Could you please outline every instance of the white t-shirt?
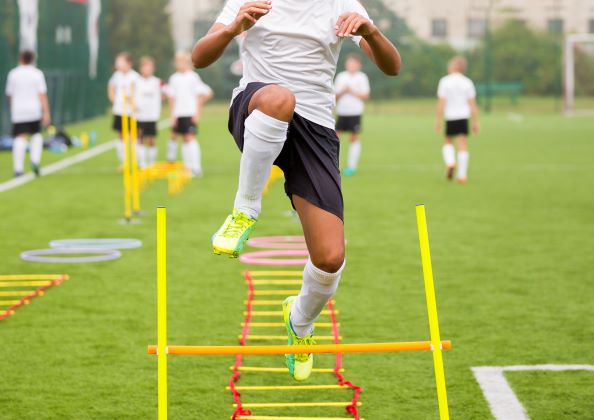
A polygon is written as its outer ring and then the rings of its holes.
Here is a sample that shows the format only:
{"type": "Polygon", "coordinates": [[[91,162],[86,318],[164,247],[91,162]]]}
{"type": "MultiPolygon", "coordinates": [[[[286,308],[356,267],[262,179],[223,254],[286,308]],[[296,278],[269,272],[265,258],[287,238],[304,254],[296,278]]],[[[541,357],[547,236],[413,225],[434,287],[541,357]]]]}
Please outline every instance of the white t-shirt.
{"type": "Polygon", "coordinates": [[[196,115],[198,110],[198,105],[197,101],[200,96],[208,96],[212,91],[210,87],[204,83],[198,74],[193,71],[177,72],[170,77],[167,89],[167,94],[175,101],[173,113],[174,117],[192,117],[196,115]]]}
{"type": "Polygon", "coordinates": [[[6,95],[11,98],[11,120],[14,124],[18,123],[33,122],[41,120],[43,112],[40,95],[47,93],[47,88],[45,78],[42,72],[38,69],[31,65],[20,65],[9,72],[6,85],[6,95]]]}
{"type": "MultiPolygon", "coordinates": [[[[368,95],[370,92],[370,87],[369,80],[365,73],[361,72],[353,73],[346,71],[341,73],[336,77],[335,84],[335,89],[337,93],[348,87],[354,92],[360,95],[368,95]]],[[[360,116],[364,113],[365,102],[361,99],[351,93],[347,93],[339,98],[337,103],[336,112],[338,116],[360,116]]]]}
{"type": "MultiPolygon", "coordinates": [[[[248,83],[259,82],[278,84],[292,91],[296,98],[296,112],[310,121],[333,129],[335,124],[333,114],[335,103],[335,95],[333,83],[342,42],[341,38],[337,37],[335,27],[340,15],[349,12],[356,12],[368,18],[367,12],[357,0],[280,0],[273,2],[271,12],[259,20],[256,25],[247,32],[241,46],[241,52],[244,70],[240,84],[234,93],[234,97],[246,88],[248,83]]],[[[229,0],[216,22],[228,25],[234,21],[240,8],[248,0],[229,0]]],[[[355,43],[359,44],[361,37],[352,37],[355,43]]]]}
{"type": "Polygon", "coordinates": [[[476,90],[473,82],[467,77],[460,73],[452,73],[442,78],[439,83],[438,90],[438,97],[445,100],[445,107],[444,116],[447,121],[451,121],[467,119],[471,118],[471,110],[469,100],[476,97],[476,90]]]}
{"type": "Polygon", "coordinates": [[[140,122],[155,122],[159,120],[161,114],[162,94],[162,80],[154,76],[146,78],[144,77],[139,77],[136,84],[135,93],[136,119],[140,122]]]}
{"type": "MultiPolygon", "coordinates": [[[[140,76],[135,70],[131,70],[125,73],[120,71],[116,71],[109,80],[109,85],[115,89],[115,97],[112,111],[114,115],[120,116],[124,113],[125,105],[124,98],[126,97],[130,98],[134,93],[136,84],[140,76]]],[[[129,109],[127,113],[129,115],[129,109]]]]}

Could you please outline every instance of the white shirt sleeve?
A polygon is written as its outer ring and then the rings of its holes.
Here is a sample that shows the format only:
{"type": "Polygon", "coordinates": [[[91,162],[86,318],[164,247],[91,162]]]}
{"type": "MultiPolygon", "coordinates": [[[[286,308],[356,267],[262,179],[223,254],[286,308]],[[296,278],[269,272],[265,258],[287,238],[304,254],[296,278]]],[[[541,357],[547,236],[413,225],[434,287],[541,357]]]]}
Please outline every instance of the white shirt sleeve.
{"type": "Polygon", "coordinates": [[[229,25],[234,21],[238,14],[239,10],[245,2],[244,0],[228,0],[226,4],[221,13],[216,20],[216,23],[220,23],[225,25],[229,25]]]}
{"type": "Polygon", "coordinates": [[[46,81],[44,75],[40,70],[38,74],[39,75],[37,83],[37,89],[39,94],[46,94],[47,92],[47,88],[46,81]]]}
{"type": "Polygon", "coordinates": [[[339,73],[336,78],[335,80],[334,87],[336,92],[340,92],[342,89],[344,85],[344,80],[343,73],[339,73]]]}
{"type": "Polygon", "coordinates": [[[13,94],[14,86],[13,88],[13,83],[12,78],[13,80],[12,73],[12,72],[8,74],[5,91],[6,96],[12,96],[13,94]]]}
{"type": "Polygon", "coordinates": [[[171,75],[167,83],[164,88],[164,93],[170,98],[174,98],[175,94],[174,84],[175,76],[176,75],[171,75]]]}
{"type": "Polygon", "coordinates": [[[199,75],[194,73],[196,77],[195,78],[195,94],[198,96],[208,96],[211,92],[211,88],[206,84],[203,81],[199,75]]]}
{"type": "MultiPolygon", "coordinates": [[[[342,14],[351,12],[355,12],[366,18],[371,20],[366,10],[361,3],[357,0],[343,0],[343,7],[342,14]]],[[[362,39],[362,37],[358,36],[352,36],[350,37],[357,46],[359,46],[362,39]]]]}
{"type": "Polygon", "coordinates": [[[472,99],[476,98],[476,90],[475,86],[473,82],[469,80],[468,93],[468,99],[472,99]]]}
{"type": "Polygon", "coordinates": [[[362,74],[362,83],[361,87],[362,93],[367,95],[370,94],[371,89],[370,88],[370,84],[369,79],[366,74],[362,74]]]}
{"type": "Polygon", "coordinates": [[[117,73],[113,73],[108,82],[108,85],[114,87],[116,87],[116,78],[117,73]]]}
{"type": "Polygon", "coordinates": [[[445,90],[445,85],[443,77],[439,82],[437,93],[437,97],[443,99],[444,99],[446,95],[445,90]]]}

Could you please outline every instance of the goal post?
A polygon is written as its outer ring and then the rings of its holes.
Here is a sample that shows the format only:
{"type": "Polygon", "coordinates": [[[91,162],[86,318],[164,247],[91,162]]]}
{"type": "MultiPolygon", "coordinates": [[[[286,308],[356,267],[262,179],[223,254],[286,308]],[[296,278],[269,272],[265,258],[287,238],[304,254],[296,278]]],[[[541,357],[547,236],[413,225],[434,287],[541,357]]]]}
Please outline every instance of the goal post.
{"type": "MultiPolygon", "coordinates": [[[[574,34],[566,36],[564,52],[564,85],[565,107],[565,113],[568,115],[572,115],[579,111],[576,110],[576,47],[579,45],[585,45],[589,44],[594,48],[594,34],[574,34]]],[[[594,114],[594,109],[586,111],[594,114]]]]}

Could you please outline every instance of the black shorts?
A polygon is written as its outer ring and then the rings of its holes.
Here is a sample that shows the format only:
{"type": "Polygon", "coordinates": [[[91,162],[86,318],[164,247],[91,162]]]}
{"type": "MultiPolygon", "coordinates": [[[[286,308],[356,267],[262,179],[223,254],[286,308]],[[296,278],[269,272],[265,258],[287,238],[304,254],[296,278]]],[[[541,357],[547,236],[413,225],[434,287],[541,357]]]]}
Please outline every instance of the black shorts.
{"type": "Polygon", "coordinates": [[[180,135],[193,134],[197,134],[198,130],[196,124],[193,122],[191,117],[178,117],[175,125],[173,128],[173,132],[180,135]]]}
{"type": "Polygon", "coordinates": [[[112,129],[117,132],[120,133],[122,132],[122,117],[119,115],[113,115],[113,118],[112,129]]]}
{"type": "Polygon", "coordinates": [[[30,135],[36,134],[41,132],[41,121],[31,121],[33,122],[14,123],[12,128],[12,132],[13,138],[23,134],[30,135]]]}
{"type": "Polygon", "coordinates": [[[157,134],[157,123],[155,122],[142,122],[138,121],[137,123],[138,131],[140,137],[155,137],[157,134]]]}
{"type": "Polygon", "coordinates": [[[361,128],[362,116],[338,116],[336,124],[336,131],[341,132],[349,132],[357,134],[361,132],[361,128]]]}
{"type": "Polygon", "coordinates": [[[468,135],[469,133],[469,121],[467,118],[462,120],[446,121],[446,136],[451,137],[449,136],[468,135]]]}
{"type": "MultiPolygon", "coordinates": [[[[291,200],[294,194],[329,212],[344,220],[344,209],[339,166],[339,155],[340,143],[335,131],[331,129],[312,122],[295,113],[293,119],[290,123],[286,141],[280,155],[274,163],[283,170],[285,177],[285,191],[291,200]]],[[[250,83],[243,92],[235,98],[229,112],[229,130],[238,146],[242,151],[244,141],[245,121],[249,115],[248,109],[251,98],[260,89],[268,85],[264,83],[250,83]]]]}

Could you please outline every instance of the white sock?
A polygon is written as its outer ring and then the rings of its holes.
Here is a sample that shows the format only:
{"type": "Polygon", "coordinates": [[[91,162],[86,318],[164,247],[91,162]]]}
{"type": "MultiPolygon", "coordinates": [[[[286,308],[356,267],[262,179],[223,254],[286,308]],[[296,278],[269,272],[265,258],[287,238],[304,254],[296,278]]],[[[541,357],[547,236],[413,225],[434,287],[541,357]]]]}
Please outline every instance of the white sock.
{"type": "Polygon", "coordinates": [[[190,143],[188,142],[184,142],[183,141],[181,151],[182,149],[182,159],[185,167],[190,170],[192,169],[191,155],[190,148],[190,143]]]}
{"type": "Polygon", "coordinates": [[[24,173],[24,164],[27,146],[27,141],[23,136],[19,136],[15,138],[13,145],[13,166],[15,174],[20,174],[24,173]]]}
{"type": "Polygon", "coordinates": [[[143,144],[139,143],[138,142],[137,149],[137,157],[139,168],[142,169],[146,167],[147,165],[147,149],[143,144]]]}
{"type": "Polygon", "coordinates": [[[125,148],[123,140],[119,139],[117,139],[116,142],[116,151],[118,159],[120,163],[123,163],[125,158],[125,148]]]}
{"type": "Polygon", "coordinates": [[[30,145],[30,160],[32,164],[38,166],[41,164],[41,160],[43,148],[43,136],[39,133],[35,133],[37,134],[32,135],[30,145]]]}
{"type": "Polygon", "coordinates": [[[458,154],[458,179],[465,180],[466,180],[468,175],[469,157],[469,152],[467,151],[459,151],[458,154]]]}
{"type": "Polygon", "coordinates": [[[443,153],[443,158],[445,163],[448,168],[453,167],[456,165],[455,149],[453,144],[444,144],[442,151],[443,153]]]}
{"type": "Polygon", "coordinates": [[[239,184],[234,207],[253,218],[258,218],[261,211],[261,204],[262,194],[270,175],[273,163],[281,152],[286,139],[289,123],[278,120],[255,109],[245,122],[244,146],[240,166],[239,184]]]}
{"type": "Polygon", "coordinates": [[[337,289],[345,264],[335,273],[327,273],[314,266],[311,260],[308,260],[303,272],[303,282],[301,290],[291,310],[290,319],[293,330],[300,337],[305,337],[313,332],[313,325],[316,320],[327,303],[334,295],[337,289]]]}
{"type": "Polygon", "coordinates": [[[167,160],[171,162],[173,162],[177,160],[177,154],[178,146],[177,139],[169,139],[167,149],[167,160]]]}
{"type": "Polygon", "coordinates": [[[360,140],[355,141],[357,142],[350,143],[348,153],[348,167],[352,169],[356,169],[358,166],[358,164],[361,154],[362,145],[360,140]]]}
{"type": "Polygon", "coordinates": [[[158,150],[156,146],[149,146],[148,149],[148,155],[147,162],[149,166],[151,166],[155,164],[157,159],[158,154],[158,150]]]}
{"type": "Polygon", "coordinates": [[[198,176],[202,174],[201,153],[200,146],[196,139],[192,139],[189,143],[189,154],[190,154],[189,158],[190,168],[194,176],[198,176]]]}

